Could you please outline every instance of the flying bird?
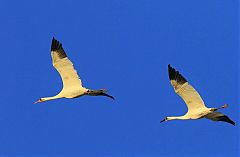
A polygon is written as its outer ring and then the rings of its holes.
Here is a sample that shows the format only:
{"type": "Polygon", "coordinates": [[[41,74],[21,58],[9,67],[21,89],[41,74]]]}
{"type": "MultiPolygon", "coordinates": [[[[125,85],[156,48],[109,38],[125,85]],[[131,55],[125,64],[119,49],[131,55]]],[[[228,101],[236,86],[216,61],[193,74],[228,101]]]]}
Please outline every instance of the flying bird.
{"type": "Polygon", "coordinates": [[[53,37],[52,42],[51,49],[52,63],[53,65],[60,75],[63,83],[63,87],[60,93],[54,96],[41,98],[38,101],[34,102],[36,103],[62,98],[76,98],[84,95],[95,96],[105,96],[114,99],[114,97],[112,96],[107,94],[105,89],[96,90],[88,89],[82,86],[82,83],[79,76],[72,63],[68,58],[62,46],[62,44],[53,37]]]}
{"type": "Polygon", "coordinates": [[[171,84],[173,87],[175,92],[183,99],[186,104],[188,108],[188,110],[186,114],[182,116],[172,117],[167,117],[161,121],[160,122],[168,121],[173,120],[182,120],[197,119],[206,118],[215,121],[221,121],[229,123],[235,126],[235,122],[233,121],[227,116],[219,112],[215,112],[218,110],[229,106],[226,104],[220,107],[216,108],[209,108],[205,106],[204,102],[199,94],[188,82],[181,74],[169,65],[168,64],[168,69],[169,77],[171,84]]]}

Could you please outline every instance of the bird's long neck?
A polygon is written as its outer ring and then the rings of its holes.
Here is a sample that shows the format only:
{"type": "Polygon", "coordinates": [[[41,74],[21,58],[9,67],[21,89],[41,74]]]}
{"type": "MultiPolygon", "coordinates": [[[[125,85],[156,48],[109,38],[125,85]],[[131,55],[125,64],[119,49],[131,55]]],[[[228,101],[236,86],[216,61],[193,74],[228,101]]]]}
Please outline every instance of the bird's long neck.
{"type": "Polygon", "coordinates": [[[63,98],[59,95],[55,95],[57,96],[47,97],[41,98],[42,101],[47,101],[56,99],[61,98],[63,98]]]}
{"type": "Polygon", "coordinates": [[[34,104],[47,101],[56,99],[61,98],[63,98],[62,94],[60,93],[56,95],[51,97],[44,97],[39,99],[38,101],[34,102],[34,104]]]}
{"type": "Polygon", "coordinates": [[[183,120],[188,119],[185,115],[183,116],[177,116],[167,117],[168,122],[170,120],[183,120]]]}

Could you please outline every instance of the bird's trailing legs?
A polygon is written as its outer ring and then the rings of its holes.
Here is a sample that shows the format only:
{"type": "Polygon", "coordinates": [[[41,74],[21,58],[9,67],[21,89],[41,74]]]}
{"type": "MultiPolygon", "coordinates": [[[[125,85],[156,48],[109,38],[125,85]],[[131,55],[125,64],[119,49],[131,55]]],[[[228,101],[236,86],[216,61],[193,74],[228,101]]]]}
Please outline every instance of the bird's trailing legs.
{"type": "Polygon", "coordinates": [[[224,105],[218,108],[213,108],[213,111],[216,111],[223,108],[227,108],[228,106],[228,104],[224,104],[224,105]]]}

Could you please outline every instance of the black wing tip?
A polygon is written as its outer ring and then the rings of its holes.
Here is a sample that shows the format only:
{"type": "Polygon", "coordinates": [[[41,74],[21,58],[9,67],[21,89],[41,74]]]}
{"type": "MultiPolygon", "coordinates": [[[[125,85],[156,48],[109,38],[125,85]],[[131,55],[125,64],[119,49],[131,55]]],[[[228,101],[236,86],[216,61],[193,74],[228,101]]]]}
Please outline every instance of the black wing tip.
{"type": "Polygon", "coordinates": [[[57,52],[57,53],[60,58],[64,58],[67,57],[67,56],[62,46],[62,43],[57,40],[53,37],[52,40],[51,51],[53,51],[57,52]]]}
{"type": "Polygon", "coordinates": [[[235,122],[231,120],[228,116],[221,116],[219,119],[219,121],[223,121],[231,124],[235,126],[235,122]]]}
{"type": "Polygon", "coordinates": [[[114,100],[115,100],[115,99],[112,95],[110,98],[114,100]]]}
{"type": "Polygon", "coordinates": [[[231,120],[230,120],[228,121],[227,122],[235,126],[235,122],[231,120]]]}
{"type": "Polygon", "coordinates": [[[168,64],[168,68],[169,78],[170,80],[174,80],[175,78],[175,74],[176,72],[174,68],[172,68],[170,64],[168,64]]]}
{"type": "Polygon", "coordinates": [[[106,93],[101,94],[105,96],[106,96],[112,99],[113,100],[114,100],[116,99],[112,96],[106,93]]]}
{"type": "Polygon", "coordinates": [[[53,37],[52,40],[51,51],[54,51],[63,50],[62,45],[62,43],[61,43],[53,37]]]}
{"type": "Polygon", "coordinates": [[[171,80],[175,80],[179,83],[184,84],[186,82],[188,81],[178,72],[180,71],[176,71],[173,67],[172,68],[170,64],[168,64],[168,68],[169,78],[171,80]]]}

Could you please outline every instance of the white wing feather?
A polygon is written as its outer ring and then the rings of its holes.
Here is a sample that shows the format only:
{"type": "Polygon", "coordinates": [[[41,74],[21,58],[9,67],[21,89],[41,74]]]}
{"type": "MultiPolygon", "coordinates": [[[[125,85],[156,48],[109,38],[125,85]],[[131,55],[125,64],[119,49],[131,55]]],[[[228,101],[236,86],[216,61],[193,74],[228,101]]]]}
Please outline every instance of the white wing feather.
{"type": "Polygon", "coordinates": [[[183,99],[186,104],[188,108],[189,113],[190,112],[195,110],[199,108],[204,108],[206,107],[201,97],[197,91],[189,84],[186,81],[186,83],[181,86],[181,87],[176,89],[175,92],[183,99]]]}
{"type": "Polygon", "coordinates": [[[83,88],[82,85],[82,83],[72,63],[68,58],[62,47],[62,44],[53,38],[51,52],[52,59],[52,63],[55,68],[59,73],[62,79],[63,85],[63,90],[68,90],[72,88],[83,88]]]}
{"type": "Polygon", "coordinates": [[[197,109],[202,108],[206,108],[206,107],[201,97],[197,91],[193,88],[181,74],[169,65],[168,67],[169,69],[169,75],[170,81],[176,93],[183,99],[186,104],[188,108],[188,112],[192,112],[196,110],[197,109]]]}

